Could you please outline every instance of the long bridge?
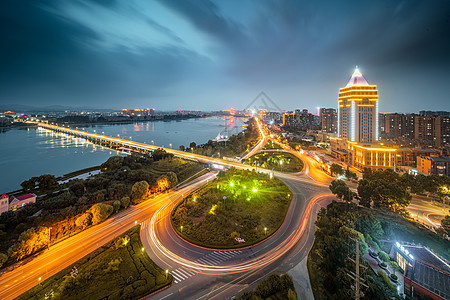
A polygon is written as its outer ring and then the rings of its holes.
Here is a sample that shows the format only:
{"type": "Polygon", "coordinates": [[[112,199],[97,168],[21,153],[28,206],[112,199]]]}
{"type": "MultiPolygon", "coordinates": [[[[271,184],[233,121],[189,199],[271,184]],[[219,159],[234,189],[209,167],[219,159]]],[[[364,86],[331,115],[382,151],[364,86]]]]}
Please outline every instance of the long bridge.
{"type": "MultiPolygon", "coordinates": [[[[38,127],[72,136],[72,137],[85,139],[87,141],[107,147],[115,149],[126,148],[139,153],[150,153],[157,149],[162,149],[169,153],[181,158],[202,163],[212,163],[229,166],[232,165],[236,167],[243,167],[239,160],[235,162],[224,159],[208,157],[190,152],[182,151],[133,141],[84,131],[76,129],[60,126],[39,122],[37,122],[38,127]]],[[[266,136],[262,131],[263,129],[258,118],[254,118],[257,122],[260,134],[260,140],[258,144],[241,159],[247,158],[255,153],[264,145],[267,140],[266,136]]]]}

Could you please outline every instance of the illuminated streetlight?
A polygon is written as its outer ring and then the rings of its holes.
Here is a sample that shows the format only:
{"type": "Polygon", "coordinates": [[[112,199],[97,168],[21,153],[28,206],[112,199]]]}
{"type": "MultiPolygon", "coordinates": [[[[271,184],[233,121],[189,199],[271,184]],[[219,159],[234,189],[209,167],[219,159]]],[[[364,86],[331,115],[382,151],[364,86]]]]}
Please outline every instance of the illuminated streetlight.
{"type": "Polygon", "coordinates": [[[181,229],[181,234],[183,230],[183,228],[182,224],[180,227],[181,229]]]}
{"type": "Polygon", "coordinates": [[[234,185],[234,183],[232,182],[230,182],[230,186],[233,187],[234,185]]]}
{"type": "Polygon", "coordinates": [[[165,272],[166,276],[166,280],[167,280],[169,271],[167,268],[165,272]]]}
{"type": "Polygon", "coordinates": [[[143,246],[141,249],[142,252],[145,252],[143,251],[145,250],[143,246]]]}
{"type": "Polygon", "coordinates": [[[137,223],[137,219],[135,222],[135,226],[137,223]]]}
{"type": "Polygon", "coordinates": [[[252,191],[255,193],[259,190],[256,189],[256,187],[253,187],[252,191]]]}
{"type": "Polygon", "coordinates": [[[266,236],[267,231],[267,227],[264,227],[265,234],[266,236]]]}
{"type": "Polygon", "coordinates": [[[38,278],[39,284],[40,286],[41,283],[41,277],[38,278]]]}

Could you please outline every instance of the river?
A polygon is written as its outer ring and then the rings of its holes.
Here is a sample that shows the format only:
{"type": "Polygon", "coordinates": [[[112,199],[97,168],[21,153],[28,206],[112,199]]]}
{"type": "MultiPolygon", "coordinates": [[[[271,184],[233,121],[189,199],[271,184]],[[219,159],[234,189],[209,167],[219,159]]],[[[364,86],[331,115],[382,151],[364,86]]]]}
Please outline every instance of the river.
{"type": "MultiPolygon", "coordinates": [[[[121,154],[113,150],[93,144],[80,141],[71,137],[65,137],[47,130],[34,128],[14,128],[0,131],[0,193],[13,191],[20,188],[20,183],[34,176],[45,174],[51,174],[58,176],[81,169],[101,164],[111,156],[121,154]]],[[[188,147],[190,143],[194,142],[199,145],[215,138],[219,133],[225,133],[225,123],[229,135],[235,134],[243,130],[242,126],[246,120],[242,118],[220,118],[206,118],[190,119],[179,121],[165,121],[143,122],[131,124],[82,126],[77,128],[87,131],[140,142],[177,149],[181,145],[188,147]]]]}

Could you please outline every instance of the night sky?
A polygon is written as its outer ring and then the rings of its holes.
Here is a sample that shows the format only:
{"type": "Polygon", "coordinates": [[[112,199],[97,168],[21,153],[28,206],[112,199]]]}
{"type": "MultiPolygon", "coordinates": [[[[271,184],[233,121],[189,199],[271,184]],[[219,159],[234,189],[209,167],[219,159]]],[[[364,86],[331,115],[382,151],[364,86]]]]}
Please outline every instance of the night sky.
{"type": "Polygon", "coordinates": [[[378,85],[380,97],[380,111],[417,112],[421,110],[450,110],[450,0],[400,1],[389,0],[321,1],[276,1],[142,0],[50,1],[2,0],[0,12],[0,104],[16,104],[38,106],[56,105],[87,106],[98,108],[155,108],[159,110],[189,109],[216,110],[232,107],[243,109],[260,91],[264,91],[284,109],[307,108],[314,112],[317,107],[337,107],[338,89],[346,84],[357,64],[369,83],[378,85]]]}

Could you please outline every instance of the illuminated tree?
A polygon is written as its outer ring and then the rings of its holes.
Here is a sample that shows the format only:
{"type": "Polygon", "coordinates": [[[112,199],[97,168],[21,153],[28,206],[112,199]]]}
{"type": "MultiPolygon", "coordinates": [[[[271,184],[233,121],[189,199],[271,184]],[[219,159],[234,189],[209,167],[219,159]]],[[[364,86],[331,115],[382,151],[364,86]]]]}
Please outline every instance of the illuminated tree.
{"type": "Polygon", "coordinates": [[[112,213],[113,211],[113,206],[101,203],[99,204],[95,204],[91,207],[89,211],[92,215],[92,224],[95,225],[100,223],[107,219],[112,213]]]}
{"type": "Polygon", "coordinates": [[[149,185],[147,182],[148,181],[138,181],[140,182],[136,182],[132,187],[131,200],[132,198],[133,203],[137,204],[138,203],[142,202],[145,198],[147,196],[149,185]]]}
{"type": "Polygon", "coordinates": [[[37,229],[33,227],[26,231],[22,233],[19,237],[18,241],[14,244],[8,249],[8,256],[12,259],[18,261],[43,249],[48,245],[48,228],[41,226],[37,228],[37,229]]]}

